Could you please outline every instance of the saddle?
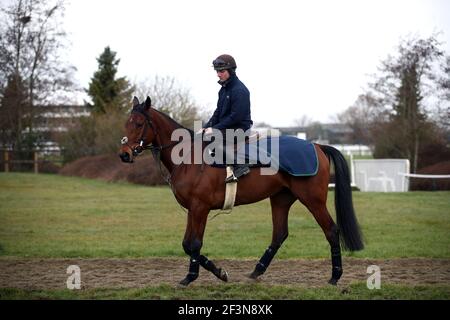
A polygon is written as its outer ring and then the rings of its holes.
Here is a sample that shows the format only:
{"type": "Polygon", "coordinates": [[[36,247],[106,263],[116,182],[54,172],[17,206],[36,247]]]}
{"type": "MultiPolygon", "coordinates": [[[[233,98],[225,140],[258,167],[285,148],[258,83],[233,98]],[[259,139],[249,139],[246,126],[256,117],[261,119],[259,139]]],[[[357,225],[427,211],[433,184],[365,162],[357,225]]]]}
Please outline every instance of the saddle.
{"type": "MultiPolygon", "coordinates": [[[[253,160],[249,167],[271,167],[284,172],[292,176],[302,177],[313,176],[317,174],[318,170],[318,157],[313,143],[296,137],[288,136],[281,136],[277,137],[271,136],[265,136],[258,134],[250,135],[249,141],[258,141],[257,144],[246,143],[240,146],[249,147],[244,154],[248,160],[253,160]],[[269,158],[271,164],[260,163],[259,153],[260,149],[256,152],[247,152],[251,147],[253,151],[260,146],[264,146],[263,150],[269,158]],[[274,148],[272,148],[272,142],[269,141],[274,138],[277,140],[274,148]],[[258,155],[256,159],[254,157],[255,153],[258,155]],[[265,142],[260,140],[266,139],[265,142]],[[256,140],[250,140],[251,139],[258,139],[256,140]]],[[[226,193],[225,198],[228,200],[224,202],[224,208],[230,209],[234,204],[235,193],[233,191],[237,183],[228,183],[226,187],[226,193]]],[[[213,164],[212,166],[225,168],[227,165],[219,164],[213,164]]],[[[231,170],[227,167],[227,178],[230,174],[231,170]]]]}
{"type": "MultiPolygon", "coordinates": [[[[229,211],[226,213],[231,213],[234,206],[237,190],[237,181],[233,181],[231,182],[225,183],[226,186],[224,203],[222,209],[224,211],[229,211]]],[[[257,131],[253,131],[249,137],[245,141],[246,144],[250,143],[254,143],[263,138],[268,136],[264,135],[257,131]]],[[[234,175],[232,166],[226,166],[226,181],[234,175]]]]}

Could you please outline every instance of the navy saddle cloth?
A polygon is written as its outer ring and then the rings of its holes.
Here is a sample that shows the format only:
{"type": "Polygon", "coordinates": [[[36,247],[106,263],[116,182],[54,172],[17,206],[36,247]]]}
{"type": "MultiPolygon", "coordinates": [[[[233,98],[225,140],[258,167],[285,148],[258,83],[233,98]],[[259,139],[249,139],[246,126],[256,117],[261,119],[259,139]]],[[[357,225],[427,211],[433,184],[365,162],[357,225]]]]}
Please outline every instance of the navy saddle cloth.
{"type": "MultiPolygon", "coordinates": [[[[235,157],[242,163],[244,158],[246,163],[252,167],[274,167],[294,176],[312,176],[316,175],[318,168],[318,160],[316,151],[314,146],[311,142],[291,136],[281,136],[277,137],[269,137],[253,142],[240,145],[235,157]]],[[[223,168],[224,164],[215,163],[211,166],[223,168]]]]}

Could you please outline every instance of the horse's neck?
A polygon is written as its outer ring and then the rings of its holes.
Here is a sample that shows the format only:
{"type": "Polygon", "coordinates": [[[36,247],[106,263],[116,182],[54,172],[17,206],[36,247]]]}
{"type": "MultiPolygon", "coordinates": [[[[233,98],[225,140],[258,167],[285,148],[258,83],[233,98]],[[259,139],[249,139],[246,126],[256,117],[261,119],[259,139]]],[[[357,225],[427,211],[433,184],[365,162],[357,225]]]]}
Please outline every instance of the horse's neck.
{"type": "Polygon", "coordinates": [[[177,127],[155,111],[152,115],[153,120],[154,118],[154,126],[157,133],[157,144],[161,147],[165,147],[161,152],[161,161],[168,171],[171,173],[175,165],[172,160],[171,155],[172,147],[166,147],[171,145],[174,141],[171,141],[172,132],[177,129],[177,127]]]}

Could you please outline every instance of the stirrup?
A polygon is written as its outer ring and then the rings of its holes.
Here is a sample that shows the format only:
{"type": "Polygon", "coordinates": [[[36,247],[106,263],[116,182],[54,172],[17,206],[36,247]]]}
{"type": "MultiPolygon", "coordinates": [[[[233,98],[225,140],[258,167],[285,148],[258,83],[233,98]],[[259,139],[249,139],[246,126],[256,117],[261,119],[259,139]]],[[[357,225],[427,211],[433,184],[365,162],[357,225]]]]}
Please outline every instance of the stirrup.
{"type": "Polygon", "coordinates": [[[225,179],[225,183],[237,182],[238,180],[238,179],[235,175],[233,171],[233,174],[225,179]]]}

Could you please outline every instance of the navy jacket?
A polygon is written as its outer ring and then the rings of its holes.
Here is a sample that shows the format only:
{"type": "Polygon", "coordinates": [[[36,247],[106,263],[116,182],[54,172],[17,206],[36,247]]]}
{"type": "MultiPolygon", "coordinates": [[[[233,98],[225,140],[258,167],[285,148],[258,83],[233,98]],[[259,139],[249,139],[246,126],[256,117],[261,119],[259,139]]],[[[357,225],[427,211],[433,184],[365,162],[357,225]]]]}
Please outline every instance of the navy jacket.
{"type": "Polygon", "coordinates": [[[221,84],[222,86],[219,92],[219,96],[216,110],[211,118],[204,126],[204,128],[211,127],[219,130],[226,129],[242,129],[245,131],[251,127],[253,123],[251,119],[250,104],[250,93],[246,86],[240,81],[236,75],[231,75],[229,79],[225,83],[221,84]]]}

